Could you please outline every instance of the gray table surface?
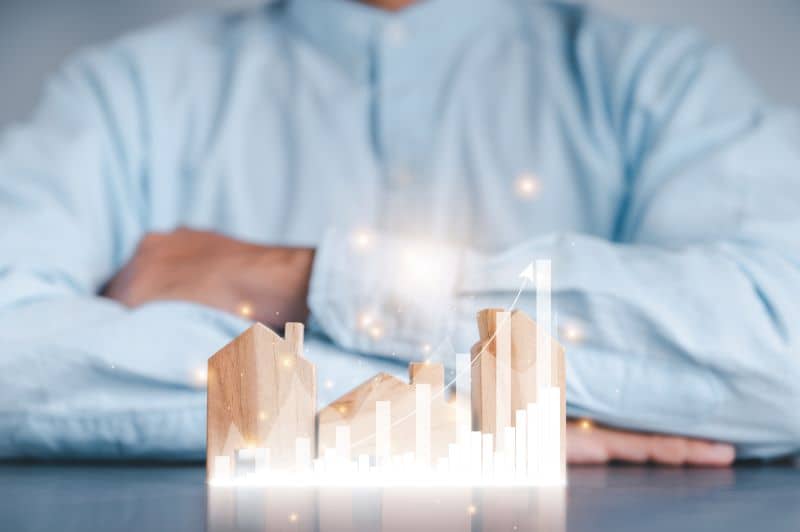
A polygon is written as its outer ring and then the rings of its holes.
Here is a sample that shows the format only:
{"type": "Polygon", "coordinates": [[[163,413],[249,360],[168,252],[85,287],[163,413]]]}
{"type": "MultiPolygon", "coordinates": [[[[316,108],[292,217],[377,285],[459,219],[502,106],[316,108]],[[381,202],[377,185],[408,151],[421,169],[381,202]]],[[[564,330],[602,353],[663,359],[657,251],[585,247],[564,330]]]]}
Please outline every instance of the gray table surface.
{"type": "Polygon", "coordinates": [[[711,530],[738,531],[800,531],[800,469],[788,466],[738,467],[731,469],[668,469],[644,467],[570,468],[568,489],[388,489],[210,488],[205,485],[203,467],[193,466],[82,464],[1,464],[0,469],[0,530],[11,532],[31,530],[92,531],[306,530],[323,532],[345,530],[438,530],[466,531],[493,530],[567,530],[656,531],[711,530]]]}

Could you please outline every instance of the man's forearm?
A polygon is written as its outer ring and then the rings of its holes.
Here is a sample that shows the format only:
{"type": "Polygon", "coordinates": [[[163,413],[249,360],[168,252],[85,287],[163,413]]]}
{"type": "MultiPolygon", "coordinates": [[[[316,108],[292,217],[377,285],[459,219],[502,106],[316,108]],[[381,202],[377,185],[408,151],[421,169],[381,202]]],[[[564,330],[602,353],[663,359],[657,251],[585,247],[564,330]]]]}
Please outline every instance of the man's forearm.
{"type": "Polygon", "coordinates": [[[305,322],[310,312],[307,303],[308,290],[315,250],[310,248],[268,247],[260,246],[258,258],[250,269],[240,276],[233,272],[228,272],[237,283],[241,283],[240,291],[243,299],[242,307],[238,309],[240,314],[247,312],[246,304],[252,305],[253,318],[264,323],[281,326],[287,322],[305,322]]]}
{"type": "Polygon", "coordinates": [[[155,300],[172,300],[191,301],[260,321],[275,328],[280,328],[288,321],[305,321],[309,313],[306,302],[314,253],[314,249],[264,246],[240,241],[216,233],[181,229],[168,233],[149,234],[143,238],[133,257],[107,284],[103,294],[133,308],[155,300]]]}

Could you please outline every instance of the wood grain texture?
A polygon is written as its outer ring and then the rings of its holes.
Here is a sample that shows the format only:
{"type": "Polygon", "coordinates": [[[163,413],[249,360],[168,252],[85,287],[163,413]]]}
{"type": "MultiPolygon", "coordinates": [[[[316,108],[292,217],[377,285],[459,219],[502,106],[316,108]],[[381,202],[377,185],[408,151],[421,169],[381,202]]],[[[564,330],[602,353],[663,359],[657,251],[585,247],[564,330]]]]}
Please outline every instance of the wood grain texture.
{"type": "MultiPolygon", "coordinates": [[[[498,417],[494,409],[496,393],[496,357],[497,341],[491,338],[495,333],[501,310],[497,309],[486,309],[478,312],[477,319],[480,340],[472,347],[472,395],[473,429],[494,434],[496,443],[501,428],[497,424],[498,417]]],[[[508,415],[513,423],[515,411],[526,409],[528,403],[537,402],[537,366],[536,339],[539,330],[535,321],[522,311],[516,310],[511,313],[511,407],[508,415]]],[[[566,470],[565,449],[566,435],[566,387],[565,350],[555,339],[551,339],[551,374],[547,384],[561,388],[561,459],[562,475],[566,470]]]]}
{"type": "Polygon", "coordinates": [[[494,313],[494,318],[490,322],[490,330],[493,331],[496,363],[495,406],[494,432],[497,449],[506,449],[506,428],[512,426],[513,411],[511,405],[512,372],[511,363],[511,352],[512,338],[511,317],[509,312],[502,311],[494,313]]]}
{"type": "Polygon", "coordinates": [[[413,362],[409,364],[409,378],[410,384],[431,384],[431,394],[433,398],[441,400],[443,396],[444,378],[445,380],[443,364],[430,363],[422,362],[423,363],[413,362]]]}
{"type": "Polygon", "coordinates": [[[289,323],[286,327],[288,339],[284,339],[263,325],[257,323],[212,356],[208,362],[207,437],[207,473],[211,476],[214,456],[228,455],[235,464],[235,449],[252,446],[269,448],[271,453],[271,467],[278,469],[293,469],[295,460],[295,438],[302,437],[315,438],[316,378],[314,365],[301,356],[303,325],[289,323]]]}

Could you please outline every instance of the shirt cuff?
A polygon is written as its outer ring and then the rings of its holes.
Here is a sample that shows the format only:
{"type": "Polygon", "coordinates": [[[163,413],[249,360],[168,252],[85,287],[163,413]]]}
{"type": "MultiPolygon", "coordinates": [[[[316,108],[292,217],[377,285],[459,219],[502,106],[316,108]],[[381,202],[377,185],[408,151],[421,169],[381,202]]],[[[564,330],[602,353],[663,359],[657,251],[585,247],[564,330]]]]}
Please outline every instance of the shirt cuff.
{"type": "Polygon", "coordinates": [[[453,312],[456,292],[464,260],[464,253],[455,247],[373,233],[347,234],[332,228],[325,234],[315,255],[308,302],[313,317],[312,322],[339,345],[362,352],[401,357],[419,351],[419,346],[446,338],[454,325],[453,312]]]}

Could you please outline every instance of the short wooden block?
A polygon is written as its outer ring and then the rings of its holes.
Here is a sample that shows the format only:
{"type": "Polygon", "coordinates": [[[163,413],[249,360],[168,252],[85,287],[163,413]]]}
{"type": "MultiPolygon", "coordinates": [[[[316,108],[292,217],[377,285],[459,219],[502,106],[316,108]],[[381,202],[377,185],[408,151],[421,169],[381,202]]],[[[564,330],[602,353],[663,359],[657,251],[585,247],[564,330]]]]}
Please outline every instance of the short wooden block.
{"type": "Polygon", "coordinates": [[[318,415],[318,452],[323,453],[325,449],[335,447],[336,427],[346,426],[350,428],[351,456],[365,455],[376,456],[376,401],[387,401],[391,402],[390,415],[391,426],[390,441],[390,451],[393,456],[416,451],[416,396],[414,384],[431,384],[431,458],[447,457],[447,445],[455,441],[455,406],[443,400],[444,369],[441,364],[413,363],[410,367],[411,384],[384,373],[379,374],[358,386],[320,411],[318,415]]]}

